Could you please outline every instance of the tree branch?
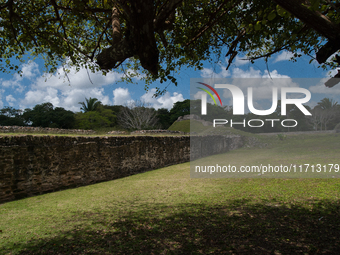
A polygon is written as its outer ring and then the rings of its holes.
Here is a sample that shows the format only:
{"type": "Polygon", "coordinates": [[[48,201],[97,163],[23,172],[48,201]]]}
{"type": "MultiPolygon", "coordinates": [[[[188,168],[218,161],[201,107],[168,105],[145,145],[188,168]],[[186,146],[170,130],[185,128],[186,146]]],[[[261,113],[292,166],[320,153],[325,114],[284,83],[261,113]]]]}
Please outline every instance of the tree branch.
{"type": "Polygon", "coordinates": [[[272,0],[286,10],[291,13],[299,19],[308,26],[310,27],[320,34],[329,39],[329,40],[317,53],[317,60],[319,64],[323,63],[333,54],[340,49],[340,25],[336,24],[331,21],[324,15],[317,11],[313,11],[309,9],[305,6],[301,0],[272,0]]]}
{"type": "Polygon", "coordinates": [[[330,88],[335,86],[335,85],[340,83],[340,70],[338,70],[338,73],[332,78],[331,78],[325,82],[325,86],[330,88]]]}
{"type": "MultiPolygon", "coordinates": [[[[84,8],[83,11],[81,11],[77,10],[78,13],[80,13],[84,14],[88,11],[95,13],[99,12],[104,13],[111,13],[112,10],[111,9],[101,8],[84,8]]],[[[56,5],[57,8],[61,10],[70,11],[75,11],[76,9],[77,8],[73,8],[64,6],[56,5]]]]}
{"type": "Polygon", "coordinates": [[[103,31],[99,37],[96,43],[96,45],[93,51],[92,52],[91,56],[90,58],[92,62],[95,55],[95,51],[96,52],[100,45],[100,43],[103,37],[111,23],[111,21],[109,21],[106,25],[105,29],[103,31]]]}
{"type": "Polygon", "coordinates": [[[157,15],[156,16],[154,23],[155,30],[158,30],[163,28],[166,23],[166,21],[169,17],[183,1],[184,0],[171,0],[162,6],[161,7],[157,15]]]}
{"type": "Polygon", "coordinates": [[[335,24],[331,21],[324,15],[317,11],[313,11],[304,6],[302,0],[272,0],[286,10],[291,13],[305,24],[313,29],[330,40],[335,40],[333,41],[339,40],[340,29],[339,25],[335,24]]]}
{"type": "MultiPolygon", "coordinates": [[[[226,0],[218,7],[214,13],[211,13],[209,21],[199,29],[197,33],[186,45],[187,46],[188,46],[198,39],[199,37],[209,29],[222,17],[229,11],[229,9],[224,11],[217,17],[217,15],[220,11],[230,0],[226,0]]],[[[239,1],[232,5],[233,8],[239,1]]]]}
{"type": "Polygon", "coordinates": [[[340,41],[332,41],[330,40],[324,45],[320,48],[316,54],[316,60],[317,60],[319,64],[326,62],[329,57],[335,53],[340,49],[340,41]]]}

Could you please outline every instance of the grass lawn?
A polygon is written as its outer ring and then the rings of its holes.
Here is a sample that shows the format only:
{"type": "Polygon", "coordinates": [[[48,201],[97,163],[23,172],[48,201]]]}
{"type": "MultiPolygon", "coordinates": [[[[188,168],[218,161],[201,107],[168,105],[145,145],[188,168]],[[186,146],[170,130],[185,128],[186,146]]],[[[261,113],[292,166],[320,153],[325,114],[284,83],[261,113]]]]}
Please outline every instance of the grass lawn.
{"type": "MultiPolygon", "coordinates": [[[[224,254],[340,254],[340,202],[340,179],[272,179],[268,178],[226,179],[190,179],[190,163],[184,163],[116,180],[10,202],[0,205],[0,254],[224,254]]],[[[340,134],[289,136],[281,142],[276,136],[259,138],[269,145],[265,148],[244,148],[224,154],[234,164],[250,165],[273,160],[280,162],[322,163],[336,162],[340,165],[340,134]]]]}

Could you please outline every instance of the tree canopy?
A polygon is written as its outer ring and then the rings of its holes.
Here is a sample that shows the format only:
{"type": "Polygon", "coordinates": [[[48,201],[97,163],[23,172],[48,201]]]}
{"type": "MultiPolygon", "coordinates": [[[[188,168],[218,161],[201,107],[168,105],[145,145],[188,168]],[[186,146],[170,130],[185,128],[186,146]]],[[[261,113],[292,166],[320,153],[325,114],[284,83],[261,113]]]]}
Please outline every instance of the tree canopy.
{"type": "Polygon", "coordinates": [[[30,123],[33,127],[42,127],[61,128],[68,129],[73,127],[75,120],[73,111],[68,111],[61,107],[54,108],[53,104],[48,102],[49,103],[38,104],[32,109],[26,108],[22,116],[26,124],[30,123]]]}
{"type": "MultiPolygon", "coordinates": [[[[192,0],[63,0],[0,0],[0,68],[3,72],[9,69],[19,70],[12,59],[21,59],[29,51],[34,57],[39,55],[45,57],[45,64],[50,72],[54,72],[60,63],[67,63],[78,67],[87,67],[93,71],[102,70],[104,74],[113,69],[123,70],[128,74],[125,78],[136,75],[136,71],[144,72],[147,82],[158,78],[162,81],[168,80],[175,82],[174,74],[183,66],[201,68],[203,61],[210,60],[212,55],[229,57],[229,66],[238,53],[245,54],[248,59],[253,61],[259,58],[266,59],[275,53],[284,50],[293,52],[295,58],[305,54],[316,60],[323,68],[335,68],[340,63],[340,57],[334,54],[340,49],[340,4],[338,0],[233,0],[196,1],[192,0]]],[[[325,86],[334,86],[337,82],[330,80],[325,86]]]]}

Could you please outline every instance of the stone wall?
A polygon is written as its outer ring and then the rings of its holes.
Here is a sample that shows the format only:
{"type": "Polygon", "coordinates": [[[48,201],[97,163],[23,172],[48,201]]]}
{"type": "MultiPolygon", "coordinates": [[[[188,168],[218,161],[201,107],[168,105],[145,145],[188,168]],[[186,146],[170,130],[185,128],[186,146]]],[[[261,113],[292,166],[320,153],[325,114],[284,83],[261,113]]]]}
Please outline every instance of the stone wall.
{"type": "Polygon", "coordinates": [[[158,129],[160,130],[138,130],[131,132],[131,135],[146,134],[179,134],[183,135],[187,133],[179,131],[164,130],[158,129]]]}
{"type": "Polygon", "coordinates": [[[49,134],[76,134],[89,135],[96,134],[96,132],[92,130],[73,129],[69,129],[49,128],[36,127],[20,126],[0,126],[0,133],[28,133],[49,134]]]}
{"type": "Polygon", "coordinates": [[[223,153],[242,147],[248,143],[246,137],[235,135],[226,136],[224,135],[212,135],[210,136],[191,136],[190,140],[190,144],[191,156],[190,160],[194,160],[212,155],[223,153]]]}
{"type": "MultiPolygon", "coordinates": [[[[63,136],[37,136],[27,135],[25,136],[0,136],[0,202],[4,202],[59,190],[111,180],[171,165],[190,161],[190,136],[131,136],[87,137],[81,136],[77,137],[63,136]]],[[[240,137],[229,138],[220,136],[214,138],[197,137],[195,141],[198,153],[196,157],[206,156],[241,147],[243,143],[240,137]],[[212,139],[215,145],[213,151],[211,144],[212,139]]]]}

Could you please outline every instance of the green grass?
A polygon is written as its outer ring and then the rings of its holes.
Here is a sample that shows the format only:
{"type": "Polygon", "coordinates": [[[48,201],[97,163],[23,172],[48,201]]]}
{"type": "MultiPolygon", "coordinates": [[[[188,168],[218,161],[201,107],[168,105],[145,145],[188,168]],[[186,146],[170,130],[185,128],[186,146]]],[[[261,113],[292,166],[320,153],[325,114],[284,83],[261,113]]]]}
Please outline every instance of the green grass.
{"type": "Polygon", "coordinates": [[[186,133],[192,132],[196,133],[200,135],[237,135],[250,136],[254,136],[254,134],[253,134],[239,130],[230,127],[222,126],[213,127],[211,126],[204,126],[201,122],[194,120],[182,120],[184,121],[174,122],[168,129],[168,130],[177,131],[188,132],[186,133]]]}
{"type": "Polygon", "coordinates": [[[168,130],[173,131],[180,131],[188,133],[190,132],[190,120],[182,120],[184,121],[174,122],[168,129],[168,130]]]}
{"type": "MultiPolygon", "coordinates": [[[[258,140],[258,145],[267,145],[263,148],[245,148],[225,154],[218,155],[192,162],[192,166],[213,165],[229,165],[234,166],[239,169],[243,166],[286,166],[291,169],[291,173],[266,173],[262,174],[257,173],[231,173],[227,177],[241,177],[280,178],[284,177],[289,178],[340,178],[340,172],[339,168],[340,162],[339,158],[340,152],[340,135],[334,134],[329,134],[307,135],[308,134],[293,135],[287,134],[285,140],[280,140],[278,136],[254,135],[258,140]],[[329,164],[333,164],[331,171],[329,164]],[[308,169],[306,164],[309,164],[308,169]]],[[[227,173],[221,173],[216,177],[225,177],[227,173]]],[[[206,178],[207,173],[200,174],[206,178]]]]}
{"type": "MultiPolygon", "coordinates": [[[[0,205],[0,254],[222,254],[340,254],[340,220],[339,216],[340,210],[340,181],[336,179],[231,179],[190,179],[190,163],[185,163],[99,184],[62,191],[11,202],[0,205]]],[[[288,136],[283,142],[275,136],[258,138],[269,145],[265,148],[249,149],[245,148],[223,154],[233,164],[251,165],[263,161],[279,160],[284,163],[299,160],[305,163],[338,161],[340,150],[338,135],[322,135],[288,136]]]]}

